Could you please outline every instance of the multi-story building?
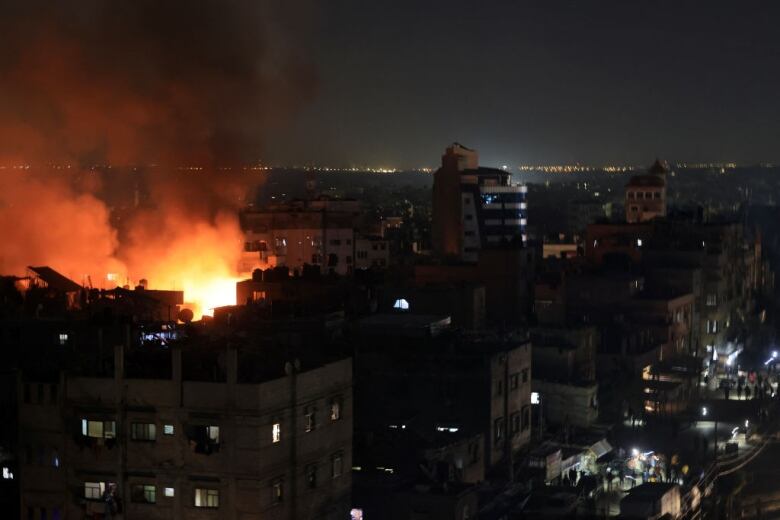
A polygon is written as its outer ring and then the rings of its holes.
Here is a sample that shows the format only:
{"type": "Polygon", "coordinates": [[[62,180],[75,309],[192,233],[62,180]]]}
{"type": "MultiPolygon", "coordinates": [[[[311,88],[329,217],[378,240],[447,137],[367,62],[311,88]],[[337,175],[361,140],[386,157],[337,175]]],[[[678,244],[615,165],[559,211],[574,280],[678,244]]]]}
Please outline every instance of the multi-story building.
{"type": "Polygon", "coordinates": [[[669,172],[668,167],[658,159],[649,169],[646,174],[633,176],[626,186],[625,201],[626,223],[639,223],[666,216],[667,212],[667,204],[666,200],[667,190],[666,176],[669,172]]]}
{"type": "Polygon", "coordinates": [[[348,274],[355,268],[355,222],[360,212],[359,201],[351,200],[319,198],[311,200],[304,200],[271,206],[261,209],[248,209],[241,213],[241,225],[245,235],[244,250],[240,262],[239,271],[246,274],[254,270],[278,266],[284,266],[300,272],[305,264],[317,266],[325,273],[348,274]]]}
{"type": "Polygon", "coordinates": [[[598,385],[595,381],[596,369],[596,348],[599,342],[598,332],[595,326],[572,325],[565,327],[538,327],[531,330],[531,339],[534,347],[533,360],[534,379],[532,385],[533,391],[537,393],[539,405],[543,408],[542,415],[546,421],[553,424],[583,427],[591,426],[598,418],[598,385]]]}
{"type": "Polygon", "coordinates": [[[371,236],[359,236],[355,238],[355,244],[354,267],[357,269],[384,268],[388,266],[390,262],[390,254],[389,241],[381,237],[371,236]]]}
{"type": "Polygon", "coordinates": [[[527,186],[511,183],[511,174],[503,170],[478,166],[478,153],[454,142],[442,157],[442,166],[434,173],[432,235],[434,251],[437,255],[473,262],[478,261],[480,249],[506,243],[524,245],[526,241],[527,209],[527,186]]]}
{"type": "Polygon", "coordinates": [[[452,329],[449,317],[414,314],[406,310],[392,314],[377,314],[359,321],[353,339],[355,347],[356,428],[356,464],[365,468],[383,467],[401,478],[412,479],[419,470],[415,455],[395,433],[399,430],[414,433],[425,441],[428,448],[450,453],[451,469],[444,472],[442,479],[455,485],[472,481],[480,475],[498,475],[502,478],[510,475],[518,454],[531,440],[531,345],[526,333],[465,332],[452,329]],[[381,456],[388,445],[406,448],[406,456],[381,456]]]}
{"type": "Polygon", "coordinates": [[[23,518],[197,518],[265,518],[282,519],[347,518],[350,506],[352,417],[352,360],[264,345],[262,349],[238,347],[235,337],[209,336],[181,348],[176,344],[151,354],[149,345],[117,346],[98,372],[62,372],[58,381],[45,383],[23,376],[18,381],[21,511],[23,518]]]}

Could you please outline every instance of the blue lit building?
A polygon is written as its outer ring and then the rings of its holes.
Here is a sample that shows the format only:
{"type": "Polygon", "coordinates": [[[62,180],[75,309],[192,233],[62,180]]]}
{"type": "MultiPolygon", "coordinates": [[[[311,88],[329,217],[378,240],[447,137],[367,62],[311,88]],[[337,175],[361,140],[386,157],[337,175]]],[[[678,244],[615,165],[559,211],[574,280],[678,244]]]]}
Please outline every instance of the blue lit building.
{"type": "Polygon", "coordinates": [[[512,184],[510,173],[500,169],[479,167],[477,153],[456,143],[447,148],[442,160],[442,167],[437,170],[434,176],[433,199],[433,249],[439,255],[469,262],[476,262],[482,249],[499,246],[514,245],[524,248],[527,238],[526,232],[527,218],[527,189],[526,185],[512,184]]]}

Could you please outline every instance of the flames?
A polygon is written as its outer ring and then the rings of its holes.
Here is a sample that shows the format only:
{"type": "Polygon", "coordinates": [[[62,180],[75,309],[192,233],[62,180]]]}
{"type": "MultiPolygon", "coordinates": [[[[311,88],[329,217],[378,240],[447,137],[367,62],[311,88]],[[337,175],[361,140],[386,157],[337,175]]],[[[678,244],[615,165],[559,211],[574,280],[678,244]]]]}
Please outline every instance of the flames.
{"type": "Polygon", "coordinates": [[[131,225],[127,239],[127,246],[121,253],[130,273],[147,279],[151,289],[171,289],[184,291],[185,308],[191,308],[197,320],[203,315],[213,315],[213,308],[236,303],[236,282],[241,279],[237,270],[241,251],[242,235],[235,212],[221,212],[213,219],[195,216],[183,210],[170,209],[162,214],[155,211],[136,217],[131,225]]]}
{"type": "Polygon", "coordinates": [[[214,278],[196,279],[191,279],[186,281],[184,287],[185,299],[187,303],[185,306],[192,309],[196,320],[205,315],[213,315],[213,310],[217,307],[229,305],[234,305],[236,302],[236,283],[240,279],[236,277],[212,277],[214,278]]]}
{"type": "Polygon", "coordinates": [[[196,192],[188,193],[185,205],[178,197],[182,190],[158,188],[156,193],[169,192],[177,196],[172,198],[156,197],[154,206],[137,210],[120,225],[112,224],[111,211],[103,201],[58,178],[39,178],[27,172],[2,171],[0,175],[0,233],[3,237],[3,245],[0,249],[0,274],[24,275],[26,265],[49,265],[77,282],[100,288],[111,288],[124,285],[135,286],[144,278],[150,289],[183,290],[185,307],[192,309],[195,319],[212,314],[215,307],[236,304],[235,282],[242,278],[238,268],[243,240],[236,211],[224,204],[221,211],[197,211],[205,199],[196,192]]]}

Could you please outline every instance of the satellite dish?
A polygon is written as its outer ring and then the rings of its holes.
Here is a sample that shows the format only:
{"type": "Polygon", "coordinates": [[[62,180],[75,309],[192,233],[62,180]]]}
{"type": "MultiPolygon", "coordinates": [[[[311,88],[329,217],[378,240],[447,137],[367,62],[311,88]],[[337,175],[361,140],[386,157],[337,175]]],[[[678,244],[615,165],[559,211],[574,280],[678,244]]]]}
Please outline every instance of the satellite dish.
{"type": "Polygon", "coordinates": [[[182,322],[186,323],[190,323],[193,319],[194,318],[194,314],[192,310],[187,308],[184,308],[179,311],[178,315],[178,319],[182,322]]]}

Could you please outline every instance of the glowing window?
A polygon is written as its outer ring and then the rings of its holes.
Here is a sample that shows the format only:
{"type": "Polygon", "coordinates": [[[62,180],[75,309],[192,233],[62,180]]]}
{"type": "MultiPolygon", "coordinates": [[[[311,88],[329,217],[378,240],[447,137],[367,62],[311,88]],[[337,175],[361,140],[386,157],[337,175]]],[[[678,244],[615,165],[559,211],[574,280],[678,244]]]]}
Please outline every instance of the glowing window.
{"type": "Polygon", "coordinates": [[[274,423],[272,427],[272,442],[275,443],[279,443],[281,439],[281,427],[280,423],[274,423]]]}
{"type": "Polygon", "coordinates": [[[405,310],[409,310],[410,306],[408,301],[407,300],[403,298],[398,298],[394,303],[393,307],[394,309],[405,310]]]}
{"type": "Polygon", "coordinates": [[[101,499],[105,490],[105,482],[84,482],[84,498],[89,499],[101,499]]]}
{"type": "Polygon", "coordinates": [[[219,490],[213,489],[195,488],[195,507],[210,508],[219,508],[219,490]]]}
{"type": "Polygon", "coordinates": [[[175,491],[173,487],[165,487],[164,490],[164,496],[167,497],[174,497],[175,495],[175,491]]]}

